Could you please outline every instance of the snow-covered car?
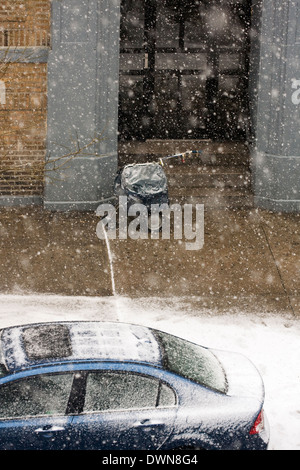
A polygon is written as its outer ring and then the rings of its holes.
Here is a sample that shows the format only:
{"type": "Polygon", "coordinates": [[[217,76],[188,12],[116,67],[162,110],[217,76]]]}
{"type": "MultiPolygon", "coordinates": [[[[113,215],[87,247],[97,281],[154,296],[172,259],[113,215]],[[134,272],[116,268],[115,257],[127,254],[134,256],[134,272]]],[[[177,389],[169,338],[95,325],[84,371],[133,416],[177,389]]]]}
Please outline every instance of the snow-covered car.
{"type": "Polygon", "coordinates": [[[263,415],[264,388],[260,375],[248,359],[238,354],[212,350],[160,331],[133,324],[83,321],[79,322],[57,322],[33,324],[10,327],[0,330],[0,449],[29,449],[52,450],[74,449],[119,450],[236,449],[267,449],[269,437],[268,425],[263,415]]]}

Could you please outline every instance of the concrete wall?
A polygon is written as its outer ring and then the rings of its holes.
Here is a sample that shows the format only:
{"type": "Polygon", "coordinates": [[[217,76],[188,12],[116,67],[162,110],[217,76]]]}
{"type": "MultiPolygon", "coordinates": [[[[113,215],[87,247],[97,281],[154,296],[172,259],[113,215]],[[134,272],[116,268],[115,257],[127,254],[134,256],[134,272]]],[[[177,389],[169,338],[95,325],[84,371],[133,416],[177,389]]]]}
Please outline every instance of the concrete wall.
{"type": "Polygon", "coordinates": [[[252,165],[255,202],[257,206],[276,211],[293,212],[300,212],[300,63],[300,0],[262,0],[262,2],[255,1],[255,11],[261,7],[261,16],[259,20],[259,42],[254,51],[252,72],[256,78],[253,83],[257,86],[256,101],[253,118],[255,133],[255,140],[252,151],[252,165]]]}
{"type": "Polygon", "coordinates": [[[62,210],[74,209],[79,210],[88,210],[96,208],[100,201],[111,198],[114,178],[117,167],[118,72],[119,54],[119,0],[52,0],[52,42],[48,62],[48,139],[47,148],[49,161],[46,182],[44,204],[46,208],[62,210]]]}

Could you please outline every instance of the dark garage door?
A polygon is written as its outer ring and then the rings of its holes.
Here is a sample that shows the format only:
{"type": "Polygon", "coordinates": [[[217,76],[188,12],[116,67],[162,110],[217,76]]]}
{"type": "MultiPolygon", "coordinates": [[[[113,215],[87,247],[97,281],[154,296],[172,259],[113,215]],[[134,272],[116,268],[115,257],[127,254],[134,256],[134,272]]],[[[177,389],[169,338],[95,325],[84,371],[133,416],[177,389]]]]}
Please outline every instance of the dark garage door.
{"type": "Polygon", "coordinates": [[[119,135],[121,139],[211,139],[239,140],[245,138],[248,121],[248,102],[247,97],[249,42],[249,34],[251,9],[249,0],[122,0],[121,9],[120,70],[119,117],[119,135]]]}

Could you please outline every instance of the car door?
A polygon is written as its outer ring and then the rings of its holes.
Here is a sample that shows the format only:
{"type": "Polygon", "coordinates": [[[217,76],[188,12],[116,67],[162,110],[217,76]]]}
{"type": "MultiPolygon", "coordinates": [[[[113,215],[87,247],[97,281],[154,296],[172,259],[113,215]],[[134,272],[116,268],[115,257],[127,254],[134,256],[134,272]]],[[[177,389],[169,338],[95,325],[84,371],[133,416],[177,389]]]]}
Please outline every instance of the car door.
{"type": "Polygon", "coordinates": [[[128,450],[134,449],[143,450],[152,450],[160,448],[172,433],[176,411],[176,397],[174,391],[166,384],[154,377],[131,372],[101,371],[90,371],[87,377],[85,399],[82,413],[74,417],[72,423],[72,442],[76,444],[74,448],[87,449],[128,450]]]}
{"type": "Polygon", "coordinates": [[[67,416],[66,412],[73,380],[73,373],[58,373],[56,374],[40,374],[17,380],[14,380],[1,385],[0,390],[0,449],[25,450],[58,450],[67,448],[68,444],[68,424],[72,418],[67,416]]]}

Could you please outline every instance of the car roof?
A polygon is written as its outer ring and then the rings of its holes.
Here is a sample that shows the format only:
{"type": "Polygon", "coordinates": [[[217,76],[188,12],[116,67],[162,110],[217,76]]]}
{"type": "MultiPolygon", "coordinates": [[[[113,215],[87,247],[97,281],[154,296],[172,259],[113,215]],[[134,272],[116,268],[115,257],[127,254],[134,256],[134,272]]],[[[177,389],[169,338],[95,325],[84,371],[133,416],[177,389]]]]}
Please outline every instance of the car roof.
{"type": "Polygon", "coordinates": [[[0,353],[1,361],[10,372],[31,367],[37,365],[62,362],[74,362],[84,360],[90,360],[132,362],[146,363],[160,366],[162,362],[162,357],[159,345],[152,331],[146,327],[124,323],[80,321],[76,322],[62,322],[40,323],[4,328],[1,332],[1,349],[0,353]]]}

